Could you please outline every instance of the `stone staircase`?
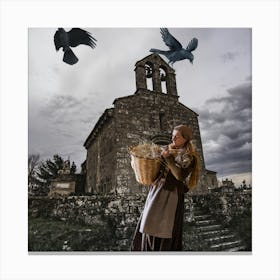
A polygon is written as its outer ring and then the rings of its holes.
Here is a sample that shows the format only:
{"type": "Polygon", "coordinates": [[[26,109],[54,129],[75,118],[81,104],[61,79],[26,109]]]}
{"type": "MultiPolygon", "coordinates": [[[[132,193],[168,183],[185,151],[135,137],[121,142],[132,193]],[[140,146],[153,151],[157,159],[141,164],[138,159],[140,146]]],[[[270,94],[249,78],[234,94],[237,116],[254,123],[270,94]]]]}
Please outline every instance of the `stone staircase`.
{"type": "Polygon", "coordinates": [[[194,221],[192,222],[193,232],[196,236],[197,242],[200,242],[200,247],[199,251],[207,252],[208,251],[217,251],[230,252],[243,251],[247,249],[244,243],[237,233],[232,232],[215,219],[209,212],[208,210],[202,208],[194,202],[194,221]]]}

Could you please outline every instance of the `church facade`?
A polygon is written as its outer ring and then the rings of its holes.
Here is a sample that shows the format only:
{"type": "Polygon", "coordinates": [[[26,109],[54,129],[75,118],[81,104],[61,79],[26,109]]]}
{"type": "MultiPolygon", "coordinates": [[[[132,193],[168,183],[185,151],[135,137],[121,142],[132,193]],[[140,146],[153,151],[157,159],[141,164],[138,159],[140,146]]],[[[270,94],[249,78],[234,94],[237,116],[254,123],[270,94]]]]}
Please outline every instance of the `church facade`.
{"type": "Polygon", "coordinates": [[[198,193],[204,193],[208,191],[210,181],[212,187],[217,185],[217,181],[216,172],[207,170],[205,167],[203,151],[198,120],[198,114],[179,102],[179,97],[177,92],[175,72],[158,54],[151,54],[136,63],[135,67],[136,87],[136,92],[131,95],[115,99],[113,103],[114,107],[106,109],[95,125],[93,129],[85,141],[84,146],[87,150],[87,156],[84,165],[86,176],[86,185],[85,190],[89,193],[106,193],[110,192],[125,193],[137,193],[147,191],[145,187],[136,182],[135,176],[130,163],[130,155],[127,148],[143,142],[150,141],[160,145],[165,145],[170,143],[173,128],[180,124],[186,124],[193,130],[193,142],[200,156],[201,168],[199,183],[197,187],[193,192],[198,193]]]}

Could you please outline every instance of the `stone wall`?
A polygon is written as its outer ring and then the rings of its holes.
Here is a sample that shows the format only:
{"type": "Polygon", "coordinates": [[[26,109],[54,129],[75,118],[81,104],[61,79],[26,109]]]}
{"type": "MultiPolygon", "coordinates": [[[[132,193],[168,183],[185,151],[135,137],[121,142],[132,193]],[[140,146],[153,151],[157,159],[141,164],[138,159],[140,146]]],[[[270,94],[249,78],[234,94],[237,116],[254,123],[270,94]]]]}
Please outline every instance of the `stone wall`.
{"type": "MultiPolygon", "coordinates": [[[[114,130],[114,121],[110,116],[104,123],[102,130],[99,130],[93,138],[88,145],[86,164],[86,186],[85,188],[86,192],[109,192],[115,183],[115,174],[114,170],[116,169],[116,158],[114,130]]],[[[107,111],[103,114],[108,114],[112,111],[107,111]]]]}
{"type": "MultiPolygon", "coordinates": [[[[87,225],[90,229],[89,235],[95,234],[100,241],[95,244],[89,243],[89,246],[85,248],[82,244],[82,249],[89,251],[120,251],[129,249],[132,236],[134,230],[145,200],[145,195],[123,196],[112,194],[107,194],[103,195],[81,196],[57,197],[49,198],[45,197],[29,198],[29,212],[30,218],[39,217],[49,220],[61,220],[66,224],[70,223],[76,225],[87,225]],[[94,231],[92,232],[93,227],[94,231]]],[[[72,249],[77,250],[77,248],[72,248],[71,244],[68,244],[72,249]]],[[[85,241],[81,237],[81,244],[85,241]]]]}
{"type": "MultiPolygon", "coordinates": [[[[143,207],[146,196],[145,194],[122,195],[112,194],[104,195],[81,196],[59,197],[54,198],[42,197],[33,197],[29,199],[29,219],[42,218],[46,221],[57,220],[64,221],[65,226],[71,224],[77,226],[88,226],[83,233],[79,229],[72,241],[68,245],[71,250],[88,251],[128,251],[136,225],[143,207]],[[86,242],[89,238],[91,241],[86,242]]],[[[232,223],[237,218],[244,217],[244,213],[248,215],[247,218],[251,218],[251,196],[242,192],[237,192],[233,194],[214,194],[203,196],[185,196],[185,231],[183,237],[183,242],[186,249],[196,251],[200,244],[188,244],[192,233],[188,233],[188,228],[194,220],[194,205],[199,204],[208,209],[216,216],[228,224],[232,223]]],[[[52,250],[52,237],[38,237],[36,241],[30,241],[31,252],[37,245],[31,243],[47,241],[51,244],[43,250],[52,250]]],[[[251,233],[246,225],[236,229],[249,238],[251,233]]],[[[30,239],[34,239],[38,231],[35,224],[35,231],[32,227],[30,239]]]]}
{"type": "Polygon", "coordinates": [[[125,192],[139,192],[143,188],[136,182],[134,174],[130,164],[130,157],[128,153],[128,147],[147,141],[152,141],[152,138],[161,134],[169,133],[169,140],[166,144],[170,143],[171,139],[172,129],[177,125],[183,123],[189,124],[194,134],[194,142],[201,156],[202,170],[204,166],[204,163],[197,119],[197,115],[193,112],[185,107],[181,107],[176,96],[159,93],[154,93],[143,92],[133,95],[115,100],[114,105],[115,134],[117,139],[116,146],[116,152],[117,167],[116,171],[117,185],[118,190],[125,189],[125,192]]]}

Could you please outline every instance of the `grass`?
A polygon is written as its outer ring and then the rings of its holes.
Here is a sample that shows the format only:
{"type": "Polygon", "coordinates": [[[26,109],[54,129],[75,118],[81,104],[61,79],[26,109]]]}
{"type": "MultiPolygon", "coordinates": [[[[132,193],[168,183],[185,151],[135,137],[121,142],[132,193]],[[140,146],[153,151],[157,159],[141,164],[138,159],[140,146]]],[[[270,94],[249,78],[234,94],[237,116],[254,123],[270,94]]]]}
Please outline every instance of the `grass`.
{"type": "Polygon", "coordinates": [[[92,226],[71,223],[59,220],[56,220],[48,218],[36,217],[38,218],[29,217],[28,234],[28,251],[42,251],[46,252],[53,251],[107,251],[114,250],[114,246],[117,246],[111,241],[115,239],[112,231],[108,230],[107,224],[100,224],[92,226]]]}

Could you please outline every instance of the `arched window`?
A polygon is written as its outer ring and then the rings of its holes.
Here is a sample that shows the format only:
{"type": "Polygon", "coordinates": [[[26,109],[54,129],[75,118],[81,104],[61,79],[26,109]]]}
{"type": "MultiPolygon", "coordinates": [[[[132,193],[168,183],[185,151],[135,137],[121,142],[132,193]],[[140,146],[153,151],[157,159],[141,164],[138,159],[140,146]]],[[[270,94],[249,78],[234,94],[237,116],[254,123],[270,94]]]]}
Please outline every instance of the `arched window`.
{"type": "Polygon", "coordinates": [[[171,135],[168,133],[163,133],[155,135],[151,138],[151,140],[152,142],[158,145],[163,145],[161,146],[168,145],[170,143],[171,139],[171,135]]]}
{"type": "Polygon", "coordinates": [[[166,72],[167,74],[165,67],[161,66],[159,69],[160,71],[160,75],[161,85],[162,93],[167,93],[166,78],[166,72]]]}
{"type": "Polygon", "coordinates": [[[166,114],[165,116],[164,112],[160,112],[159,115],[159,127],[161,131],[163,131],[167,129],[167,125],[166,114]]]}
{"type": "Polygon", "coordinates": [[[153,89],[153,80],[152,82],[153,74],[153,67],[151,63],[147,62],[146,62],[145,66],[146,80],[147,85],[147,89],[152,91],[153,89]]]}

